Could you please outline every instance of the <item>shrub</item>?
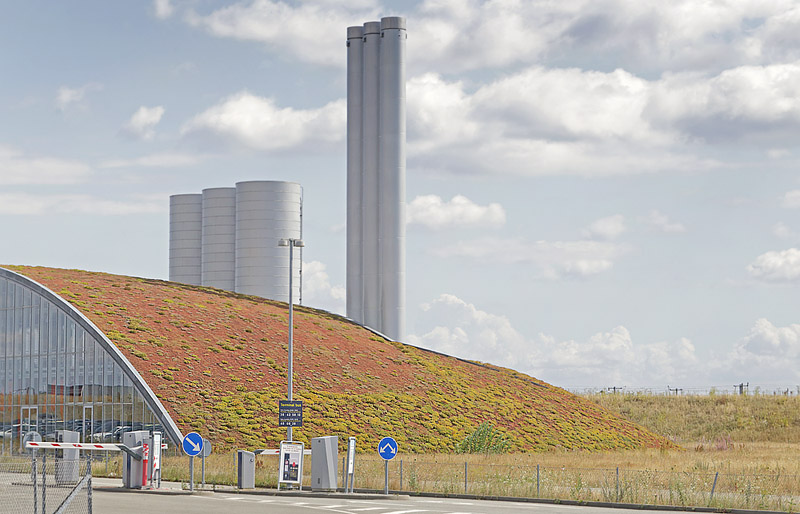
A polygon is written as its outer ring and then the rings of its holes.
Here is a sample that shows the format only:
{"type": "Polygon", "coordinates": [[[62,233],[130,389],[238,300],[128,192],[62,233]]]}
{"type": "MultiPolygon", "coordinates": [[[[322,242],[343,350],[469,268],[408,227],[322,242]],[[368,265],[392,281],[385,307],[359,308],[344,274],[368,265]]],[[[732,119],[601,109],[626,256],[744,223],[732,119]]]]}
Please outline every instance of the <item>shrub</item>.
{"type": "Polygon", "coordinates": [[[483,422],[456,447],[456,453],[468,453],[472,454],[479,453],[505,453],[509,451],[511,445],[505,435],[496,430],[494,426],[487,422],[483,422]]]}

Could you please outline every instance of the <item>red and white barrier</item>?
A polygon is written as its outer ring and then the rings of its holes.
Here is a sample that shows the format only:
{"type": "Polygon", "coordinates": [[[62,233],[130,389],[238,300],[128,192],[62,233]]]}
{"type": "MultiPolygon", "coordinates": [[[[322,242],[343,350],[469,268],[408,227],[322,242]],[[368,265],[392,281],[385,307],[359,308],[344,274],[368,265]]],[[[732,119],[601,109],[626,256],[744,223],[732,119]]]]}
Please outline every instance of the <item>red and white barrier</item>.
{"type": "MultiPolygon", "coordinates": [[[[30,449],[34,448],[41,449],[78,449],[104,451],[122,451],[125,445],[119,444],[80,443],[69,443],[47,442],[34,442],[30,441],[25,444],[25,449],[30,449]]],[[[165,444],[161,444],[162,449],[169,447],[165,444]]]]}

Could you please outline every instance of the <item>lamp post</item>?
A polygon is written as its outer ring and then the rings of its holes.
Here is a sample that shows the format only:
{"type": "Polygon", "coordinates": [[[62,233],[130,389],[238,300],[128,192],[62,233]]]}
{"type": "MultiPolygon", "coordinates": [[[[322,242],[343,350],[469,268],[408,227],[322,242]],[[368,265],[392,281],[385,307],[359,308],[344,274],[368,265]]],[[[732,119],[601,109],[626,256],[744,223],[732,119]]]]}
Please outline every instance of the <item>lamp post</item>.
{"type": "MultiPolygon", "coordinates": [[[[304,242],[300,239],[287,238],[278,240],[278,246],[283,247],[289,247],[289,285],[288,306],[289,310],[288,349],[288,400],[293,401],[293,282],[293,251],[294,247],[304,247],[304,242]]],[[[292,428],[290,425],[287,429],[287,440],[292,442],[292,428]]]]}

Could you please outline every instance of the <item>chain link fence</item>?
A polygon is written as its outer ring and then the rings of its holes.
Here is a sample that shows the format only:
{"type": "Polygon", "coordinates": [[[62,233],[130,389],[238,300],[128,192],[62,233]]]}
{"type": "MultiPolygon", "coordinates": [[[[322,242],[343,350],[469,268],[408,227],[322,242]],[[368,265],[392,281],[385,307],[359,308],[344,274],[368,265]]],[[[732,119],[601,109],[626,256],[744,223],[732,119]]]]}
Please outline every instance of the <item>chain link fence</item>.
{"type": "Polygon", "coordinates": [[[81,456],[76,459],[66,459],[58,456],[56,452],[47,452],[39,451],[32,457],[0,458],[0,506],[4,514],[92,514],[91,479],[91,465],[88,456],[81,456]]]}
{"type": "MultiPolygon", "coordinates": [[[[551,467],[467,462],[455,463],[416,458],[412,460],[395,459],[389,463],[389,488],[398,491],[447,494],[462,494],[486,497],[511,497],[690,507],[711,507],[719,509],[743,509],[797,512],[800,508],[800,475],[779,474],[769,475],[730,474],[718,472],[679,472],[671,471],[551,467]]],[[[383,461],[359,455],[355,481],[356,489],[382,490],[383,486],[383,461]]]]}

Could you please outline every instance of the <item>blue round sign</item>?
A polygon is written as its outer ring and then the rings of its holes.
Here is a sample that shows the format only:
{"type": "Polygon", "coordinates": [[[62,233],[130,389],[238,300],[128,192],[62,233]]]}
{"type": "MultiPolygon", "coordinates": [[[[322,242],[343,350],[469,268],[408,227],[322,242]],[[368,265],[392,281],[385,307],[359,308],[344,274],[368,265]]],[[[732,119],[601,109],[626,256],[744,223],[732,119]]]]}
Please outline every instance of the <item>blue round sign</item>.
{"type": "Polygon", "coordinates": [[[182,447],[185,453],[189,456],[194,456],[198,455],[202,452],[203,448],[203,439],[198,433],[194,432],[190,432],[184,436],[182,443],[182,447]]]}
{"type": "Polygon", "coordinates": [[[391,437],[384,437],[380,442],[378,446],[378,452],[381,458],[385,460],[390,460],[394,458],[397,454],[399,448],[397,442],[391,437]]]}

